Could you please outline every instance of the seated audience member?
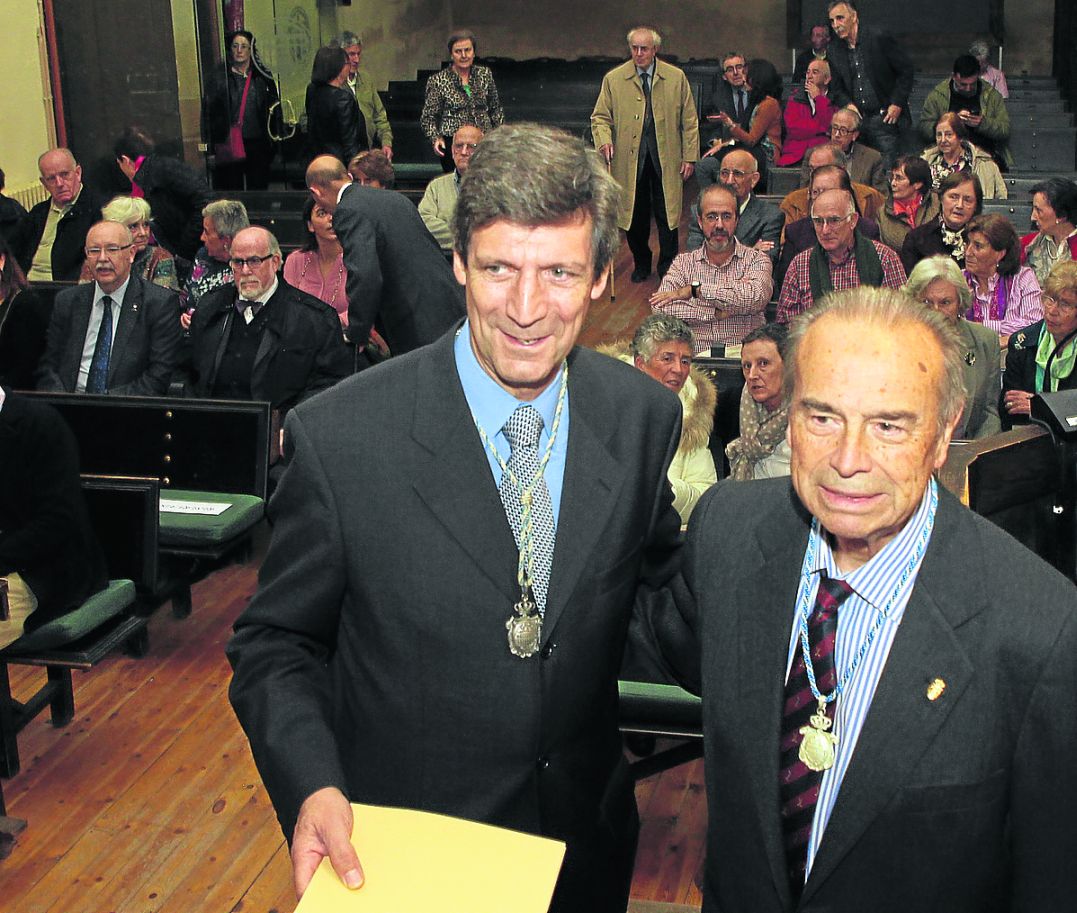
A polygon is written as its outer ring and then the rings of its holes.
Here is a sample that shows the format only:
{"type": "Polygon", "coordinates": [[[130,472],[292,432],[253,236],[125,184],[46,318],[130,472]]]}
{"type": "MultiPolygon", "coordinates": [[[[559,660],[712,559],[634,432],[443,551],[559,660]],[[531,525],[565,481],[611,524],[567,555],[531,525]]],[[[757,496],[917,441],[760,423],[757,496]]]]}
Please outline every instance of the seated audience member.
{"type": "Polygon", "coordinates": [[[1043,317],[1040,288],[1031,269],[1020,265],[1020,242],[1015,230],[1007,218],[996,214],[984,214],[973,218],[968,227],[964,274],[972,292],[973,300],[966,317],[990,328],[1001,337],[1001,345],[1005,347],[1010,334],[1015,330],[1029,325],[1043,317]]]}
{"type": "MultiPolygon", "coordinates": [[[[737,199],[738,214],[736,236],[741,243],[767,254],[773,263],[777,260],[783,217],[781,213],[773,204],[759,198],[754,192],[760,177],[755,159],[746,149],[731,149],[721,160],[721,167],[718,173],[720,183],[732,191],[737,199]]],[[[695,250],[704,244],[704,235],[699,225],[697,203],[693,203],[690,212],[688,236],[686,250],[695,250]]]]}
{"type": "Polygon", "coordinates": [[[11,389],[34,390],[34,377],[39,361],[44,353],[51,309],[47,298],[43,298],[28,286],[28,281],[15,259],[6,241],[0,235],[0,384],[11,389]]]}
{"type": "Polygon", "coordinates": [[[473,125],[464,125],[457,129],[453,136],[451,146],[455,168],[453,172],[434,178],[429,184],[418,206],[418,211],[424,223],[443,251],[451,253],[453,246],[451,223],[455,210],[460,182],[467,169],[471,156],[483,138],[483,131],[473,125]]]}
{"type": "Polygon", "coordinates": [[[345,51],[341,47],[320,47],[316,53],[312,67],[311,80],[306,90],[305,109],[307,113],[308,155],[312,158],[323,154],[332,155],[342,162],[349,162],[360,151],[368,148],[366,123],[353,93],[345,87],[352,70],[345,51]]]}
{"type": "Polygon", "coordinates": [[[941,115],[936,128],[936,145],[925,149],[922,156],[932,170],[933,189],[940,190],[942,180],[955,173],[966,173],[974,175],[980,183],[982,199],[1004,199],[1008,197],[1008,191],[997,165],[990,155],[968,141],[966,128],[956,113],[948,112],[941,115]]]}
{"type": "Polygon", "coordinates": [[[988,60],[989,48],[986,42],[982,40],[976,40],[969,48],[968,53],[976,59],[979,66],[979,77],[998,92],[1002,98],[1007,99],[1009,94],[1006,79],[1003,71],[992,65],[988,60]]]}
{"type": "Polygon", "coordinates": [[[359,153],[350,160],[348,167],[349,173],[355,182],[362,186],[368,186],[384,189],[393,189],[395,185],[395,172],[391,161],[385,153],[380,150],[367,150],[359,153]]]}
{"type": "Polygon", "coordinates": [[[887,192],[887,171],[883,164],[881,152],[858,142],[862,120],[857,112],[848,108],[839,108],[833,112],[829,129],[830,141],[840,148],[846,157],[846,167],[852,182],[872,187],[885,196],[887,192]]]}
{"type": "MultiPolygon", "coordinates": [[[[784,214],[786,225],[810,214],[810,195],[808,184],[812,171],[824,165],[836,165],[848,171],[848,159],[838,144],[830,142],[812,148],[805,158],[805,167],[802,168],[803,186],[791,192],[784,197],[779,207],[784,214]]],[[[852,180],[853,191],[858,211],[862,217],[876,220],[884,204],[884,196],[873,187],[852,180]]]]}
{"type": "Polygon", "coordinates": [[[998,408],[1000,385],[1000,351],[998,335],[981,324],[966,320],[964,315],[972,304],[972,294],[961,270],[950,257],[937,255],[920,261],[910,274],[904,289],[909,295],[948,319],[955,328],[963,350],[964,382],[967,395],[965,408],[954,432],[954,439],[972,439],[986,437],[1001,430],[998,408]]]}
{"type": "Polygon", "coordinates": [[[1013,158],[1009,151],[1010,121],[1005,101],[1001,94],[980,76],[980,62],[970,54],[964,54],[955,59],[952,77],[939,83],[927,96],[919,121],[919,129],[923,139],[929,142],[933,137],[937,138],[937,125],[945,113],[952,113],[967,132],[969,142],[992,158],[1003,168],[1013,167],[1013,158]]]}
{"type": "Polygon", "coordinates": [[[28,213],[19,201],[3,194],[6,178],[4,172],[0,168],[0,239],[9,240],[22,219],[28,213]]]}
{"type": "Polygon", "coordinates": [[[890,190],[884,207],[879,217],[881,240],[896,251],[900,251],[909,231],[925,224],[938,217],[941,209],[937,197],[931,189],[932,183],[930,168],[922,158],[912,155],[900,155],[894,162],[890,177],[890,190]]]}
{"type": "Polygon", "coordinates": [[[189,328],[192,316],[203,296],[214,289],[233,284],[233,274],[229,260],[230,254],[229,250],[233,237],[250,224],[247,212],[242,202],[230,200],[216,200],[204,207],[202,213],[202,245],[195,257],[190,277],[181,294],[182,309],[181,322],[185,330],[189,328]]]}
{"type": "Polygon", "coordinates": [[[811,27],[808,40],[807,46],[797,53],[792,78],[792,84],[794,87],[802,85],[812,61],[827,62],[827,50],[829,43],[829,29],[827,25],[816,24],[811,27]]]}
{"type": "Polygon", "coordinates": [[[352,356],[342,337],[340,321],[331,306],[277,278],[282,258],[278,242],[268,230],[255,226],[238,231],[230,246],[234,285],[215,289],[203,298],[191,324],[191,367],[186,392],[195,397],[266,401],[282,414],[301,401],[333,385],[350,373],[352,356]]]}
{"type": "Polygon", "coordinates": [[[968,224],[974,216],[979,215],[982,209],[982,194],[978,178],[967,172],[956,172],[943,179],[938,190],[940,211],[937,217],[908,232],[899,254],[907,274],[923,258],[939,254],[950,256],[959,266],[964,267],[968,224]]]}
{"type": "Polygon", "coordinates": [[[643,321],[636,332],[630,346],[623,343],[601,348],[603,352],[635,366],[678,395],[682,406],[682,427],[680,441],[668,473],[674,496],[674,507],[681,519],[682,524],[686,524],[697,501],[717,480],[716,468],[708,446],[713,427],[717,394],[714,386],[700,369],[692,365],[694,343],[691,330],[682,320],[663,314],[652,314],[643,321]]]}
{"type": "MultiPolygon", "coordinates": [[[[778,266],[775,275],[775,283],[779,288],[792,261],[797,254],[814,246],[817,242],[815,228],[810,217],[806,216],[787,225],[778,266]]],[[[824,165],[813,170],[808,188],[810,200],[814,200],[824,191],[839,189],[849,192],[853,197],[855,209],[856,200],[848,174],[841,166],[831,165],[824,165]]],[[[880,226],[873,220],[860,216],[855,229],[858,233],[871,240],[880,240],[880,226]]]]}
{"type": "Polygon", "coordinates": [[[107,584],[104,557],[89,522],[80,485],[78,445],[66,423],[51,406],[0,387],[0,577],[7,581],[9,616],[0,622],[0,648],[6,647],[22,635],[75,608],[107,584]]]}
{"type": "Polygon", "coordinates": [[[1031,192],[1033,205],[1031,218],[1039,230],[1021,238],[1021,258],[1034,272],[1041,286],[1055,265],[1060,262],[1077,260],[1077,185],[1071,179],[1051,178],[1033,185],[1031,192]]]}
{"type": "MultiPolygon", "coordinates": [[[[132,274],[175,292],[179,291],[175,260],[171,253],[153,241],[151,226],[151,208],[144,198],[118,195],[102,208],[101,213],[103,220],[123,223],[132,234],[135,257],[132,267],[132,274]]],[[[93,267],[86,261],[79,282],[93,281],[93,267]]]]}
{"type": "Polygon", "coordinates": [[[289,285],[330,305],[337,314],[343,327],[347,325],[346,275],[343,260],[343,251],[332,225],[333,215],[310,198],[303,208],[303,218],[306,223],[308,238],[302,248],[289,254],[284,263],[283,278],[289,285]]]}
{"type": "Polygon", "coordinates": [[[856,231],[858,219],[852,194],[844,190],[829,190],[820,194],[812,203],[811,217],[818,243],[794,257],[784,278],[777,310],[777,322],[785,323],[809,308],[825,293],[862,286],[879,286],[899,288],[905,284],[906,276],[896,253],[882,243],[865,238],[856,231]]]}
{"type": "Polygon", "coordinates": [[[51,197],[33,206],[12,235],[11,246],[19,265],[30,281],[76,281],[82,269],[86,236],[89,229],[98,219],[101,202],[96,194],[82,184],[82,170],[69,150],[61,148],[44,153],[38,161],[41,182],[51,197]]]}
{"type": "Polygon", "coordinates": [[[190,262],[198,252],[201,227],[200,214],[210,199],[210,190],[203,175],[184,162],[156,152],[154,140],[140,128],[132,126],[125,129],[113,145],[113,151],[119,168],[131,183],[133,196],[143,196],[154,214],[153,231],[158,244],[178,257],[190,262]]]}
{"type": "Polygon", "coordinates": [[[763,323],[763,313],[773,291],[772,266],[768,255],[740,243],[736,236],[738,214],[736,196],[730,188],[712,184],[701,192],[698,202],[698,223],[706,241],[702,248],[684,252],[676,257],[650,301],[652,309],[680,318],[693,330],[697,354],[706,353],[715,345],[738,345],[744,335],[763,323]]]}
{"type": "Polygon", "coordinates": [[[130,231],[121,223],[102,221],[94,225],[87,234],[85,256],[94,268],[94,282],[66,289],[56,295],[48,332],[47,347],[37,374],[37,389],[46,391],[143,396],[164,396],[179,355],[178,296],[130,273],[135,253],[130,231]]]}
{"type": "Polygon", "coordinates": [[[828,141],[833,109],[829,100],[830,69],[825,60],[813,60],[808,64],[802,85],[797,86],[786,103],[783,115],[784,129],[784,138],[781,155],[776,160],[777,165],[785,167],[800,164],[809,149],[828,141]]]}
{"type": "Polygon", "coordinates": [[[700,188],[719,181],[718,173],[723,154],[722,150],[732,142],[726,122],[722,115],[728,115],[733,122],[746,130],[750,123],[751,110],[748,104],[748,88],[746,84],[746,61],[744,55],[737,51],[728,51],[721,56],[722,71],[714,77],[709,85],[704,85],[700,103],[700,145],[704,153],[696,165],[695,176],[700,188]]]}
{"type": "Polygon", "coordinates": [[[741,363],[745,381],[741,395],[739,412],[740,436],[726,445],[726,455],[730,463],[730,478],[741,481],[790,475],[790,449],[787,437],[788,409],[783,393],[783,360],[788,329],[784,325],[772,323],[755,329],[745,337],[741,350],[741,363]]]}
{"type": "Polygon", "coordinates": [[[1042,295],[1043,319],[1014,332],[1011,337],[1002,384],[1002,405],[1008,425],[1027,423],[1030,413],[1032,395],[1077,388],[1077,373],[1073,370],[1077,362],[1077,263],[1069,261],[1055,265],[1045,282],[1042,295]]]}

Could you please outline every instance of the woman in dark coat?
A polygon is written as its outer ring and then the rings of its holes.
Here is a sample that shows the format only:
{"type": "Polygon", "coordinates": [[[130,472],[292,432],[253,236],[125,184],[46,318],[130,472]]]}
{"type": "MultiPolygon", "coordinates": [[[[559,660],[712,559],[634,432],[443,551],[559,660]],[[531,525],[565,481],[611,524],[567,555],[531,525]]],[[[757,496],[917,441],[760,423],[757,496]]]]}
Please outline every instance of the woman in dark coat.
{"type": "Polygon", "coordinates": [[[34,374],[45,349],[47,332],[52,310],[50,297],[43,297],[28,287],[28,282],[5,240],[0,236],[0,385],[16,390],[34,390],[34,374]]]}
{"type": "Polygon", "coordinates": [[[346,165],[358,152],[367,148],[365,121],[354,96],[344,85],[350,72],[346,52],[340,47],[322,47],[317,51],[312,68],[311,80],[306,92],[307,127],[310,158],[326,153],[335,156],[346,165]]]}

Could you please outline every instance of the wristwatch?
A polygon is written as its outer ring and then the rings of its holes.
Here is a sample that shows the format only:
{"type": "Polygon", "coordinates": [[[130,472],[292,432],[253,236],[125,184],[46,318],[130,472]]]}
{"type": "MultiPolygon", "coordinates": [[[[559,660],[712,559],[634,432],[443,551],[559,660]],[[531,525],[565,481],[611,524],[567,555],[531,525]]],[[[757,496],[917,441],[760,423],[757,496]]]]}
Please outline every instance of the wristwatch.
{"type": "Polygon", "coordinates": [[[699,297],[699,291],[701,284],[699,281],[694,281],[690,283],[691,293],[691,298],[696,299],[699,297]]]}

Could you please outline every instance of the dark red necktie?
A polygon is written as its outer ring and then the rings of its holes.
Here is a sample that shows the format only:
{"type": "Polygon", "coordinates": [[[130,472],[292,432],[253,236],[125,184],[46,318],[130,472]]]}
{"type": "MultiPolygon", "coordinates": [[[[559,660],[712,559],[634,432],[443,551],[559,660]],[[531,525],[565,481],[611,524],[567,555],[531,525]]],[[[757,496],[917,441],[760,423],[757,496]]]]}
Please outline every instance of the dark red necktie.
{"type": "MultiPolygon", "coordinates": [[[[799,638],[785,690],[780,749],[780,794],[783,837],[793,898],[798,898],[804,886],[807,852],[823,771],[812,771],[798,757],[802,737],[800,731],[817,711],[818,703],[811,691],[799,638]]],[[[820,580],[814,608],[808,622],[809,643],[818,691],[824,695],[837,687],[834,659],[838,607],[853,591],[846,582],[829,578],[825,572],[820,572],[820,580]]],[[[836,713],[836,701],[826,705],[832,723],[836,713]]]]}

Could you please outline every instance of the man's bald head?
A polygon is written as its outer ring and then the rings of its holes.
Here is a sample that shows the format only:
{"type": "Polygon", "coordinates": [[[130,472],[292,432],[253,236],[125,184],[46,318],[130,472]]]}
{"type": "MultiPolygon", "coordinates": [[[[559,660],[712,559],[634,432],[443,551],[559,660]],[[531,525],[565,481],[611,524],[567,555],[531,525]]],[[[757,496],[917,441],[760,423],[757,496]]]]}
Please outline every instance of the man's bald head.
{"type": "Polygon", "coordinates": [[[342,161],[331,155],[321,155],[314,158],[307,169],[305,177],[306,185],[318,204],[331,213],[335,210],[340,189],[352,180],[342,161]]]}
{"type": "Polygon", "coordinates": [[[39,157],[38,162],[41,183],[48,191],[55,205],[59,207],[67,206],[76,199],[82,187],[81,179],[82,173],[72,153],[67,148],[59,148],[45,152],[39,157]]]}
{"type": "Polygon", "coordinates": [[[726,154],[722,159],[719,180],[735,194],[739,206],[744,204],[760,179],[757,160],[749,151],[741,149],[734,149],[726,154]]]}

